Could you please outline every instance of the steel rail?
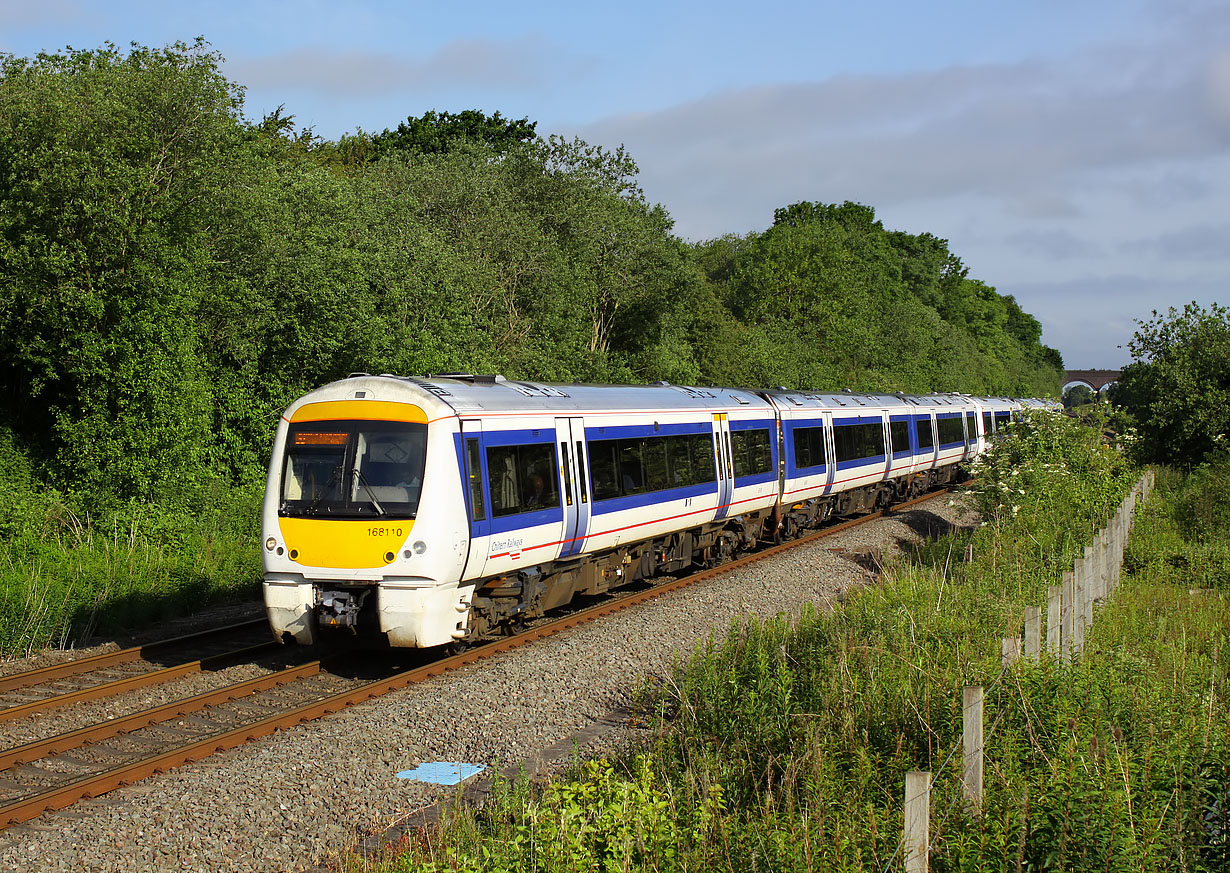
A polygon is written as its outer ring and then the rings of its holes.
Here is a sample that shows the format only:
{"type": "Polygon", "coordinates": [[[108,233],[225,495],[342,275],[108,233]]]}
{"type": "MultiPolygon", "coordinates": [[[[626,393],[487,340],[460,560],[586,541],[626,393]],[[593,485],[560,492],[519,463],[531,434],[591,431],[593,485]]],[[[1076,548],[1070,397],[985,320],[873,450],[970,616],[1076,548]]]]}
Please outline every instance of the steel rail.
{"type": "Polygon", "coordinates": [[[173,749],[0,807],[0,828],[27,821],[49,811],[63,809],[81,799],[96,797],[128,784],[297,725],[519,647],[554,634],[646,602],[667,593],[729,573],[788,550],[935,498],[949,489],[941,489],[912,500],[781,543],[727,563],[597,605],[529,629],[514,636],[476,646],[461,653],[326,697],[281,713],[173,749]]]}
{"type": "Polygon", "coordinates": [[[100,654],[45,667],[0,677],[0,691],[15,690],[41,684],[75,675],[141,659],[153,654],[159,649],[187,645],[213,637],[255,628],[266,624],[265,618],[248,621],[115,651],[100,654]]]}
{"type": "Polygon", "coordinates": [[[179,700],[44,739],[8,749],[0,752],[0,771],[56,754],[166,721],[219,704],[246,697],[252,694],[318,674],[324,669],[321,661],[317,660],[232,685],[179,700]]]}
{"type": "Polygon", "coordinates": [[[0,709],[0,722],[22,718],[37,712],[78,702],[94,700],[137,689],[163,683],[221,665],[229,661],[240,661],[282,647],[275,640],[169,667],[159,669],[61,694],[0,709]]]}

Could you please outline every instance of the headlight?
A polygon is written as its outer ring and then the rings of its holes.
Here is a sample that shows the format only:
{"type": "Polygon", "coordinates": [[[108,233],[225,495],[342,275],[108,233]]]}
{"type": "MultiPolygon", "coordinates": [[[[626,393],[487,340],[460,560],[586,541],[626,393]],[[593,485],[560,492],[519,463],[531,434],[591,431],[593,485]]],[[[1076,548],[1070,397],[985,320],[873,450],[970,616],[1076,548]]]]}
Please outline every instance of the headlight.
{"type": "Polygon", "coordinates": [[[274,537],[270,537],[266,540],[265,545],[266,549],[271,551],[275,548],[276,544],[276,540],[274,537]]]}

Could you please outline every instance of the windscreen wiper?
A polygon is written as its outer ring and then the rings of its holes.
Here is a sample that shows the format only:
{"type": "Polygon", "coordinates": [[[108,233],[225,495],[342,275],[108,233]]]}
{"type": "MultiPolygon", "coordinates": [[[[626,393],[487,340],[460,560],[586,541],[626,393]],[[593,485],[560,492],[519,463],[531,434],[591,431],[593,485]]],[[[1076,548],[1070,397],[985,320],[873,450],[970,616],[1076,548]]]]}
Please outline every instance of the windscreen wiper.
{"type": "Polygon", "coordinates": [[[360,485],[366,490],[371,503],[379,515],[383,516],[386,512],[385,510],[374,494],[373,490],[362,471],[356,466],[353,471],[355,480],[360,485]]]}
{"type": "Polygon", "coordinates": [[[329,492],[330,488],[336,483],[340,482],[344,463],[336,466],[333,470],[328,480],[325,485],[305,510],[305,514],[313,514],[329,492]]]}

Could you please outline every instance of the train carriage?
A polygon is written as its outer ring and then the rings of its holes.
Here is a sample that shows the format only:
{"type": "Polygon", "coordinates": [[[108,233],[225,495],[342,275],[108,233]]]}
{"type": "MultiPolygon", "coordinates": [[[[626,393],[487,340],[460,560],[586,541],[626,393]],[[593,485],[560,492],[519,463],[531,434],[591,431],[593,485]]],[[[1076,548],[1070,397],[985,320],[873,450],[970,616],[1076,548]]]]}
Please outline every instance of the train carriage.
{"type": "Polygon", "coordinates": [[[335,629],[391,646],[428,647],[515,629],[524,621],[586,594],[599,594],[629,581],[719,562],[761,540],[791,537],[835,514],[848,515],[888,504],[954,477],[957,465],[977,455],[1004,415],[1021,409],[1020,402],[950,395],[825,394],[658,385],[644,386],[545,385],[487,376],[412,378],[358,374],[309,393],[286,410],[275,438],[263,513],[266,610],[276,638],[309,644],[335,629]]]}

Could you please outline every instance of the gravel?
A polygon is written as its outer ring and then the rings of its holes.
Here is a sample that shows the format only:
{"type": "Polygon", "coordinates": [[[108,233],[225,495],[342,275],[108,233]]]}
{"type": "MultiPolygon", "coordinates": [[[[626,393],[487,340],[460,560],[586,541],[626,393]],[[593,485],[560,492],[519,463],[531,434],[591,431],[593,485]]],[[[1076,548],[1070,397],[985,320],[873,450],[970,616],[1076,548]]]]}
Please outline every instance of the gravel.
{"type": "MultiPolygon", "coordinates": [[[[499,766],[517,763],[557,743],[624,704],[647,675],[664,673],[678,653],[687,654],[711,633],[721,634],[743,615],[797,614],[805,602],[829,604],[848,588],[875,581],[868,554],[891,554],[902,545],[973,521],[943,496],[920,506],[831,536],[718,578],[365,704],[256,742],[0,832],[0,871],[300,871],[345,853],[366,834],[379,831],[457,790],[397,779],[395,773],[428,761],[463,761],[499,766]]],[[[601,738],[590,745],[601,749],[610,742],[601,738]]]]}

